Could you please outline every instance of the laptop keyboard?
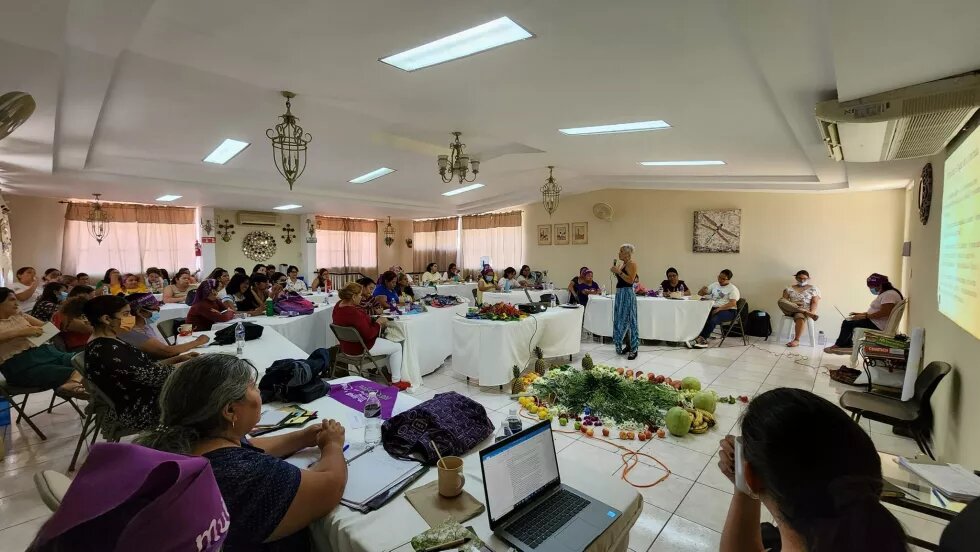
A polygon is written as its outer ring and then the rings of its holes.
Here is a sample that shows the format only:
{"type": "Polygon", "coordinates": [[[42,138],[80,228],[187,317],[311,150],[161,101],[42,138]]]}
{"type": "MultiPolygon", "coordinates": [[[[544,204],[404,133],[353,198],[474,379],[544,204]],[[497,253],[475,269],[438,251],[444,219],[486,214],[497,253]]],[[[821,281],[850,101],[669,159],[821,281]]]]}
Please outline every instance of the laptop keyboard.
{"type": "Polygon", "coordinates": [[[567,490],[563,489],[553,495],[545,502],[539,505],[508,527],[507,531],[532,548],[536,548],[591,502],[567,490]]]}

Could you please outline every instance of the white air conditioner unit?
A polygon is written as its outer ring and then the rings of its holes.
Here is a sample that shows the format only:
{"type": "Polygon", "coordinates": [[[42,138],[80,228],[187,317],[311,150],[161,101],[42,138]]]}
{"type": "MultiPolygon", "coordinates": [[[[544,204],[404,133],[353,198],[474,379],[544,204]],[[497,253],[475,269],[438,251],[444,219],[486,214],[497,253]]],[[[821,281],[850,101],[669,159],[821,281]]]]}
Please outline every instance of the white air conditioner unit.
{"type": "Polygon", "coordinates": [[[238,214],[238,223],[241,225],[266,226],[274,226],[278,225],[278,217],[275,213],[250,212],[240,211],[238,214]]]}
{"type": "Polygon", "coordinates": [[[816,104],[815,116],[823,138],[830,151],[830,156],[838,161],[872,162],[922,157],[939,153],[980,107],[980,71],[903,88],[845,102],[830,100],[816,104]]]}

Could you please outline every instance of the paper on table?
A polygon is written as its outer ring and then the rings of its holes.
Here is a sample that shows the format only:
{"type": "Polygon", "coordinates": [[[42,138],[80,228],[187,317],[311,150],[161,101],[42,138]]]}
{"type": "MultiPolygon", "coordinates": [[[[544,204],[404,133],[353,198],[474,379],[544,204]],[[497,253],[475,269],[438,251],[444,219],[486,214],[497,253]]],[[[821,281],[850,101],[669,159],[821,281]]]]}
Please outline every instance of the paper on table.
{"type": "Polygon", "coordinates": [[[363,413],[348,409],[348,422],[347,429],[358,429],[362,428],[366,426],[366,420],[363,413]]]}
{"type": "Polygon", "coordinates": [[[343,497],[345,501],[358,504],[363,503],[398,481],[403,480],[406,476],[422,467],[419,462],[399,460],[392,457],[381,446],[377,446],[371,451],[362,455],[348,465],[348,478],[343,497]]]}
{"type": "Polygon", "coordinates": [[[291,413],[276,409],[270,409],[262,412],[259,422],[255,425],[262,426],[273,426],[279,424],[291,413]]]}
{"type": "MultiPolygon", "coordinates": [[[[317,462],[320,458],[320,449],[317,447],[310,447],[297,452],[285,459],[286,462],[302,469],[307,469],[313,464],[317,462]]],[[[363,450],[367,446],[362,443],[358,443],[349,446],[343,453],[345,460],[348,461],[363,450]]]]}
{"type": "Polygon", "coordinates": [[[902,456],[899,460],[899,465],[926,480],[944,494],[954,497],[958,500],[980,496],[980,478],[959,464],[938,464],[910,461],[902,456]]]}
{"type": "Polygon", "coordinates": [[[34,345],[39,346],[47,342],[60,332],[60,330],[50,322],[46,322],[41,328],[43,333],[39,336],[34,336],[26,338],[34,345]]]}

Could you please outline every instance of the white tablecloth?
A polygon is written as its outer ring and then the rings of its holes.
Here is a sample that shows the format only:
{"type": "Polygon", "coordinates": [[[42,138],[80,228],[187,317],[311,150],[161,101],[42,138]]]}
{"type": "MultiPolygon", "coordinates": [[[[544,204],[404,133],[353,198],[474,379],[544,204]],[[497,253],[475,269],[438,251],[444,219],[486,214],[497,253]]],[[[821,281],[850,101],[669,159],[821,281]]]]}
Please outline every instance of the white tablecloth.
{"type": "Polygon", "coordinates": [[[321,304],[325,303],[329,304],[338,302],[339,301],[336,290],[329,293],[321,292],[314,292],[311,294],[302,294],[303,297],[316,304],[321,304]]]}
{"type": "Polygon", "coordinates": [[[473,295],[472,290],[476,290],[476,283],[464,283],[455,284],[439,284],[434,288],[431,286],[422,286],[416,285],[412,287],[416,298],[421,298],[429,294],[437,294],[463,297],[471,302],[473,301],[473,295]]]}
{"type": "Polygon", "coordinates": [[[183,303],[162,303],[160,306],[160,320],[168,320],[178,318],[185,318],[188,312],[190,307],[183,303]]]}
{"type": "MultiPolygon", "coordinates": [[[[251,361],[259,372],[259,380],[267,368],[274,362],[281,359],[304,359],[309,355],[272,328],[266,328],[260,338],[247,341],[244,346],[243,357],[251,361]]],[[[234,343],[227,345],[214,345],[212,340],[205,346],[196,348],[192,351],[204,354],[221,353],[236,354],[236,347],[234,343]]],[[[196,332],[191,336],[178,336],[177,343],[186,343],[201,335],[208,335],[213,341],[215,330],[201,332],[196,332]]]]}
{"type": "Polygon", "coordinates": [[[426,313],[404,316],[389,323],[399,328],[406,339],[402,342],[403,351],[401,372],[403,380],[411,382],[413,390],[422,387],[422,376],[435,371],[453,351],[453,320],[461,315],[465,315],[470,304],[465,303],[458,306],[439,308],[429,307],[426,313]]]}
{"type": "MultiPolygon", "coordinates": [[[[527,295],[521,288],[507,292],[500,291],[496,292],[483,292],[483,304],[494,304],[503,302],[515,305],[524,304],[528,303],[527,295]]],[[[540,302],[542,294],[556,294],[559,303],[566,304],[569,300],[569,293],[567,289],[556,289],[554,290],[527,290],[534,302],[540,302]]]]}
{"type": "MultiPolygon", "coordinates": [[[[329,325],[332,321],[332,315],[333,305],[318,304],[313,314],[290,317],[276,316],[272,317],[262,316],[248,317],[247,321],[273,328],[291,342],[308,354],[319,348],[328,348],[337,344],[337,340],[330,330],[329,325]]],[[[218,330],[236,323],[237,319],[229,322],[214,324],[213,329],[218,330]]]]}
{"type": "Polygon", "coordinates": [[[543,313],[529,316],[521,321],[506,322],[459,318],[453,319],[453,370],[467,377],[477,379],[482,386],[505,385],[513,379],[512,371],[514,364],[523,370],[527,364],[535,346],[541,347],[545,357],[556,357],[575,354],[580,351],[583,308],[567,309],[559,307],[549,309],[543,313]]]}
{"type": "MultiPolygon", "coordinates": [[[[711,309],[711,301],[689,300],[676,300],[652,297],[638,297],[637,301],[639,337],[643,339],[652,339],[678,342],[692,340],[700,333],[711,309]]],[[[613,296],[590,296],[585,314],[584,327],[593,334],[610,337],[613,335],[613,296]]]]}

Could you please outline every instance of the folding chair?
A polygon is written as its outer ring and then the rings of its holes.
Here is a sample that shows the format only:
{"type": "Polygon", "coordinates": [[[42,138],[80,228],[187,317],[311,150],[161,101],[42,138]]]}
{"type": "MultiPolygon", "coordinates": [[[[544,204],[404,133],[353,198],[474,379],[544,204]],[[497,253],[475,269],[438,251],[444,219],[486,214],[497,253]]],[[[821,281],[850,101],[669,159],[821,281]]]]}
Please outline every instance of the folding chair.
{"type": "Polygon", "coordinates": [[[61,473],[51,470],[45,470],[34,474],[33,478],[37,490],[43,503],[53,512],[59,508],[63,499],[71,483],[71,479],[61,473]]]}
{"type": "Polygon", "coordinates": [[[87,377],[83,352],[73,358],[74,368],[83,375],[83,383],[91,398],[86,408],[85,419],[68,470],[70,472],[74,471],[83,443],[92,435],[90,446],[94,444],[100,432],[108,442],[118,442],[123,437],[138,433],[140,429],[130,428],[118,423],[115,413],[114,402],[87,377]]]}
{"type": "Polygon", "coordinates": [[[17,413],[15,423],[19,423],[23,418],[31,428],[42,440],[46,440],[46,436],[31,419],[43,413],[51,413],[53,408],[67,403],[72,406],[81,417],[85,416],[84,412],[79,408],[71,398],[65,397],[60,397],[54,393],[54,388],[30,387],[22,387],[11,385],[0,373],[0,399],[5,399],[17,413]],[[52,390],[52,398],[48,407],[32,414],[26,414],[26,404],[30,395],[46,392],[52,390]],[[19,396],[23,396],[20,404],[14,398],[19,396]],[[56,404],[57,398],[63,398],[62,402],[56,404]]]}
{"type": "Polygon", "coordinates": [[[736,305],[737,305],[735,318],[729,322],[723,323],[718,326],[719,330],[722,334],[722,338],[718,346],[720,348],[736,324],[742,337],[744,345],[748,345],[745,330],[743,324],[743,316],[747,309],[747,301],[743,299],[738,299],[736,305]]]}
{"type": "Polygon", "coordinates": [[[157,323],[157,328],[164,340],[166,342],[171,345],[176,345],[176,340],[178,333],[178,327],[186,322],[184,318],[174,318],[176,319],[163,320],[157,323]]]}
{"type": "Polygon", "coordinates": [[[336,370],[338,363],[342,362],[348,365],[348,372],[351,365],[356,365],[358,374],[363,376],[362,367],[369,362],[373,366],[375,371],[379,372],[384,376],[388,383],[392,382],[390,373],[377,364],[376,360],[387,358],[388,355],[371,355],[368,349],[356,328],[345,326],[330,324],[330,328],[340,343],[352,343],[360,345],[362,349],[362,353],[358,355],[350,355],[345,353],[339,348],[331,368],[330,377],[331,379],[335,377],[336,370]]]}

